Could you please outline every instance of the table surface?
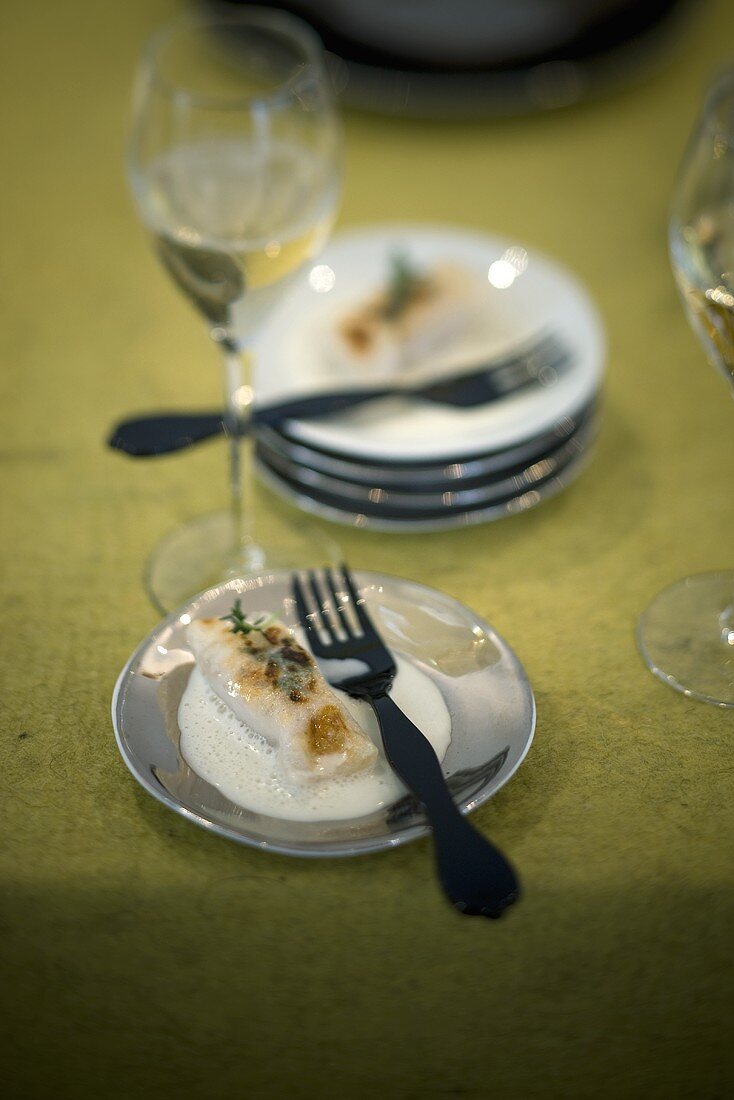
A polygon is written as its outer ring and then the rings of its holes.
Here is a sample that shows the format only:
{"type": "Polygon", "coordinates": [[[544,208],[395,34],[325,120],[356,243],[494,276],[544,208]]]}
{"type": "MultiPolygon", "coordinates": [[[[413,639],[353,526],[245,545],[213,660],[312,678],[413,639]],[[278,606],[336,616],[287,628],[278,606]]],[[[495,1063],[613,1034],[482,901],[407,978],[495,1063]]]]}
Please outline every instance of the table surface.
{"type": "Polygon", "coordinates": [[[147,550],[176,522],[224,503],[225,448],[217,443],[146,464],[104,450],[105,432],[117,417],[158,406],[210,406],[218,397],[217,362],[199,322],[152,258],[126,191],[122,166],[131,73],[144,36],[178,8],[164,0],[73,3],[14,4],[3,13],[2,126],[2,497],[2,956],[6,1055],[0,1065],[13,1097],[419,1096],[720,1097],[731,1094],[734,713],[687,700],[649,675],[635,649],[634,627],[639,612],[657,590],[684,574],[732,566],[734,409],[685,322],[666,260],[666,208],[675,168],[707,82],[734,46],[734,7],[724,0],[700,6],[662,62],[644,78],[593,103],[513,121],[423,122],[346,114],[346,180],[340,227],[396,219],[449,222],[511,236],[553,256],[576,272],[595,296],[608,329],[609,357],[602,431],[593,462],[576,485],[532,512],[475,529],[427,536],[388,536],[335,528],[350,563],[435,584],[471,606],[514,645],[534,686],[539,711],[535,744],[521,771],[473,820],[515,860],[526,886],[524,900],[499,923],[460,918],[436,892],[430,840],[360,859],[310,862],[248,850],[194,828],[148,797],[127,773],[114,745],[108,706],[119,668],[156,619],[140,582],[147,550]]]}

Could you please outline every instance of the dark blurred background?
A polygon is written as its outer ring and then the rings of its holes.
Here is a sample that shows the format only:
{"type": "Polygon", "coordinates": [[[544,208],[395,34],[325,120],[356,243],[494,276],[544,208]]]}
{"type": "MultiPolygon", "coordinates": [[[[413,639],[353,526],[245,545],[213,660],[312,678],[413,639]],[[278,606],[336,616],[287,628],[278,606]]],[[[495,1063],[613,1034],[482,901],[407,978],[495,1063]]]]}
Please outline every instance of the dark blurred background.
{"type": "MultiPolygon", "coordinates": [[[[316,29],[328,49],[345,102],[354,106],[386,113],[428,117],[455,116],[508,115],[557,108],[600,93],[635,78],[657,62],[676,38],[693,6],[692,0],[429,0],[292,0],[264,5],[288,10],[304,18],[316,29]]],[[[229,0],[209,6],[236,9],[248,6],[246,0],[229,0]]]]}

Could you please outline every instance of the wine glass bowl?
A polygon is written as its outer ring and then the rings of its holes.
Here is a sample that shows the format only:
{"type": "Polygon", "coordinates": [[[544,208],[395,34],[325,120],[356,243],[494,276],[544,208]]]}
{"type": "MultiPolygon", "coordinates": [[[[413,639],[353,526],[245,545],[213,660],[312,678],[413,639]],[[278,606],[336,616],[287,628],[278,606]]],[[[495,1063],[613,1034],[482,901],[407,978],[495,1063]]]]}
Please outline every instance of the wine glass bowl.
{"type": "Polygon", "coordinates": [[[338,187],[338,126],[316,38],[306,25],[276,13],[250,13],[244,18],[184,19],[154,36],[144,58],[135,95],[134,125],[129,157],[130,177],[138,208],[167,270],[212,326],[215,340],[225,335],[242,345],[262,318],[264,303],[282,294],[282,282],[320,249],[333,219],[338,187]]]}
{"type": "MultiPolygon", "coordinates": [[[[669,237],[671,264],[689,322],[700,340],[710,362],[725,377],[734,392],[734,69],[727,70],[713,86],[694,127],[674,186],[669,225],[669,237]]],[[[677,582],[658,594],[640,618],[637,632],[638,646],[649,668],[666,683],[689,696],[724,707],[734,707],[734,570],[694,575],[677,582]]]]}
{"type": "Polygon", "coordinates": [[[734,388],[734,69],[724,74],[711,90],[695,128],[682,162],[672,198],[669,231],[671,264],[690,323],[701,340],[710,361],[734,388]]]}
{"type": "Polygon", "coordinates": [[[128,174],[137,209],[163,267],[201,316],[222,357],[230,455],[230,512],[216,521],[204,520],[206,552],[202,555],[202,528],[195,520],[189,530],[197,551],[187,557],[186,528],[163,541],[147,567],[155,602],[167,608],[219,579],[271,566],[285,568],[323,560],[322,548],[307,546],[304,525],[285,525],[268,548],[258,536],[249,433],[245,430],[256,397],[249,346],[268,312],[326,240],[335,216],[340,180],[340,125],[319,39],[305,23],[285,13],[249,7],[243,14],[184,16],[155,33],[145,49],[135,84],[132,129],[128,152],[128,174]]]}

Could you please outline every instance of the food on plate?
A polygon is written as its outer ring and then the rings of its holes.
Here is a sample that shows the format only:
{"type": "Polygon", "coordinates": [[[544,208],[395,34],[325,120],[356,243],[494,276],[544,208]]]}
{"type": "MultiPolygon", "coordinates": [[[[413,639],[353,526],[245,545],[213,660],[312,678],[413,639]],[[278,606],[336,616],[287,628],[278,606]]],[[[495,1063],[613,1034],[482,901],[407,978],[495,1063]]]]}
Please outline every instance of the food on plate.
{"type": "Polygon", "coordinates": [[[289,629],[275,617],[264,617],[252,623],[246,618],[237,598],[228,616],[196,619],[187,627],[187,639],[199,668],[216,696],[231,709],[235,716],[276,748],[281,771],[287,780],[293,782],[359,774],[372,767],[377,757],[377,746],[363,731],[321,675],[310,653],[299,644],[289,629]]]}
{"type": "Polygon", "coordinates": [[[448,348],[465,334],[477,315],[479,296],[476,276],[449,262],[437,264],[426,270],[414,266],[406,255],[397,252],[391,259],[389,276],[384,286],[369,297],[338,316],[331,337],[332,357],[377,374],[394,374],[448,348]]]}
{"type": "MultiPolygon", "coordinates": [[[[405,787],[377,747],[381,742],[377,719],[368,703],[324,684],[309,653],[301,645],[298,630],[293,634],[273,616],[251,612],[247,618],[237,598],[228,615],[193,620],[186,628],[189,650],[193,650],[197,663],[187,666],[185,689],[179,696],[177,715],[180,754],[192,772],[217,790],[234,805],[267,817],[306,822],[354,819],[380,811],[405,797],[405,787]],[[306,699],[291,699],[291,692],[304,692],[306,699]]],[[[451,719],[440,689],[427,674],[400,653],[395,653],[397,672],[390,696],[422,731],[442,760],[451,738],[451,719]]]]}

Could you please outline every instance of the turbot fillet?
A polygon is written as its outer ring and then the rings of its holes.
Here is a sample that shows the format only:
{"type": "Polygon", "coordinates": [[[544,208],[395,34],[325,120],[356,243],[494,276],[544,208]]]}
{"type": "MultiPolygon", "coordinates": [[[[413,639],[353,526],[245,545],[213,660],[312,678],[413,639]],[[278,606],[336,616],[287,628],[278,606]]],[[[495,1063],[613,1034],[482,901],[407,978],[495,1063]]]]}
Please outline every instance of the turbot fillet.
{"type": "Polygon", "coordinates": [[[399,374],[403,369],[415,366],[452,346],[470,329],[482,304],[476,279],[472,274],[450,264],[440,264],[424,275],[416,272],[402,259],[394,271],[389,284],[341,316],[329,339],[333,359],[360,368],[368,368],[373,375],[399,374]]]}
{"type": "Polygon", "coordinates": [[[375,744],[361,729],[320,674],[311,655],[301,646],[283,623],[271,619],[261,630],[244,621],[237,604],[230,621],[212,618],[196,619],[187,628],[187,639],[199,667],[213,691],[238,718],[276,747],[282,773],[286,779],[295,782],[365,772],[374,762],[378,753],[375,744]]]}

